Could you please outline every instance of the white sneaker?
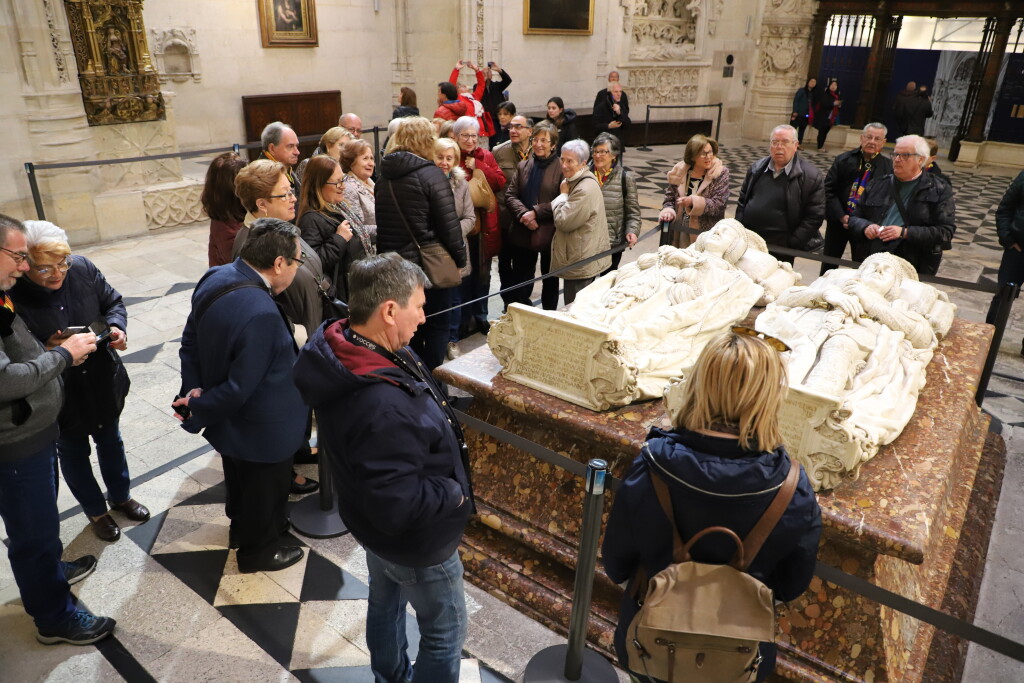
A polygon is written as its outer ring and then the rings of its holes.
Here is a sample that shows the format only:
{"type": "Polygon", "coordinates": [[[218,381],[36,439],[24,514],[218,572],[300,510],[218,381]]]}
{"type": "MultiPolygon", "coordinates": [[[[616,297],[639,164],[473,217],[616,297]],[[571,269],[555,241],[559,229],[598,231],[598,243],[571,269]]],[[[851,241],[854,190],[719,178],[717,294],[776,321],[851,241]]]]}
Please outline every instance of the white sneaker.
{"type": "Polygon", "coordinates": [[[446,358],[449,360],[453,360],[461,356],[461,352],[458,346],[455,342],[449,342],[447,346],[446,358]]]}

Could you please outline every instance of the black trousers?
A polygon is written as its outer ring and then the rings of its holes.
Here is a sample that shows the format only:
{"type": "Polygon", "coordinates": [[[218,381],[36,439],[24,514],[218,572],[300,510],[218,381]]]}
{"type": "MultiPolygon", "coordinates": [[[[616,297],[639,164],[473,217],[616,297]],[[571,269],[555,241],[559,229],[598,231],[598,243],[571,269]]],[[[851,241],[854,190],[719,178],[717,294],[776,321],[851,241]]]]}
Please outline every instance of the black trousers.
{"type": "MultiPolygon", "coordinates": [[[[849,230],[843,226],[841,222],[836,222],[829,220],[827,224],[824,238],[823,255],[837,258],[841,258],[849,242],[849,230]]],[[[822,263],[819,275],[822,275],[829,270],[837,268],[835,264],[822,263]]]]}
{"type": "Polygon", "coordinates": [[[444,362],[450,331],[451,312],[439,313],[450,308],[452,301],[452,293],[455,288],[430,288],[425,290],[425,298],[424,313],[427,319],[416,331],[410,343],[411,348],[421,357],[431,371],[444,362]]]}
{"type": "MultiPolygon", "coordinates": [[[[997,277],[997,281],[1000,286],[1010,283],[1024,283],[1024,253],[1008,247],[1004,250],[997,277]]],[[[990,324],[995,324],[995,318],[998,306],[998,292],[993,298],[985,321],[990,324]]]]}
{"type": "Polygon", "coordinates": [[[820,150],[823,148],[832,125],[828,118],[826,116],[821,123],[815,122],[818,130],[817,139],[817,149],[820,150]]]}
{"type": "Polygon", "coordinates": [[[227,492],[225,511],[231,522],[232,535],[238,544],[238,560],[240,564],[260,563],[272,557],[278,549],[281,532],[287,520],[287,503],[292,473],[292,457],[287,458],[277,463],[265,463],[248,461],[221,454],[227,492]]]}
{"type": "MultiPolygon", "coordinates": [[[[535,277],[538,255],[540,258],[541,273],[546,274],[550,271],[551,257],[550,247],[540,252],[516,246],[510,245],[512,270],[511,279],[512,285],[528,281],[535,277]]],[[[542,280],[542,307],[546,310],[557,310],[559,287],[558,277],[542,280]]],[[[532,305],[531,296],[533,285],[525,285],[507,293],[510,299],[509,303],[517,302],[528,306],[532,305]]]]}

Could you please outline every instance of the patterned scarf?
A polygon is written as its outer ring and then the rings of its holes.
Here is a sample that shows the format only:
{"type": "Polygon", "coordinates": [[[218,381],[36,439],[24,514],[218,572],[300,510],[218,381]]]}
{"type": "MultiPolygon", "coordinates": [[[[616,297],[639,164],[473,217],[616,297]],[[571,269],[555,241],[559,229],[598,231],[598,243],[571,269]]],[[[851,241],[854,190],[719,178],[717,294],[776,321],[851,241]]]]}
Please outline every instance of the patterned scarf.
{"type": "Polygon", "coordinates": [[[867,159],[862,157],[860,168],[860,176],[854,182],[851,187],[851,191],[846,203],[845,211],[847,215],[853,215],[861,199],[872,176],[873,168],[872,159],[867,159]]]}
{"type": "Polygon", "coordinates": [[[13,300],[10,297],[6,292],[0,292],[0,308],[6,309],[12,313],[15,312],[13,300]]]}

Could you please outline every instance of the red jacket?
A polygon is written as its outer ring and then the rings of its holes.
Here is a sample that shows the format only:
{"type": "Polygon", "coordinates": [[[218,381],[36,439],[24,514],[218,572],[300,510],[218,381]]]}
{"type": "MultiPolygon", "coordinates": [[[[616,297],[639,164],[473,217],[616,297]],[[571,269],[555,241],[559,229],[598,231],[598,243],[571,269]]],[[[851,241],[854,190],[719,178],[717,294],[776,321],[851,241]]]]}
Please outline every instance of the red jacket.
{"type": "MultiPolygon", "coordinates": [[[[483,70],[476,70],[476,77],[477,83],[474,89],[471,98],[465,95],[460,95],[459,100],[466,103],[469,108],[466,114],[471,116],[475,115],[476,108],[475,103],[481,103],[481,108],[482,114],[477,116],[480,126],[480,135],[484,137],[489,137],[494,135],[496,131],[491,115],[487,112],[483,110],[482,100],[486,89],[486,79],[483,70]]],[[[457,68],[453,68],[449,80],[452,84],[458,85],[458,81],[460,70],[457,68]]]]}
{"type": "MultiPolygon", "coordinates": [[[[466,172],[468,178],[472,178],[473,170],[467,167],[466,160],[469,155],[475,159],[476,168],[482,171],[493,192],[497,195],[505,186],[507,179],[494,158],[492,153],[477,146],[470,154],[463,153],[460,165],[466,172]]],[[[479,208],[475,209],[480,220],[480,235],[484,249],[484,257],[489,258],[497,254],[500,250],[501,240],[497,207],[494,211],[486,212],[479,208]]]]}
{"type": "Polygon", "coordinates": [[[447,120],[453,121],[462,116],[472,115],[473,111],[473,105],[465,100],[461,99],[455,100],[457,101],[441,103],[434,113],[434,118],[441,118],[447,120]]]}

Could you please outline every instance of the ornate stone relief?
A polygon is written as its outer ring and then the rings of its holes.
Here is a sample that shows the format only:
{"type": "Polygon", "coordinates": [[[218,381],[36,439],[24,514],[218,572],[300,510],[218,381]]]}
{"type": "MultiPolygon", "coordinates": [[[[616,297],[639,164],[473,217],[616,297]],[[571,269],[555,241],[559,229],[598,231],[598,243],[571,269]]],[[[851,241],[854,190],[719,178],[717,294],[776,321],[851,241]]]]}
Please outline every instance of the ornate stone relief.
{"type": "Polygon", "coordinates": [[[803,19],[808,18],[812,16],[817,7],[817,0],[769,0],[766,9],[766,14],[776,18],[791,17],[797,17],[803,19]]]}
{"type": "Polygon", "coordinates": [[[199,62],[195,28],[172,28],[168,29],[149,29],[153,55],[156,60],[160,83],[165,83],[169,81],[184,82],[191,80],[197,83],[201,81],[201,72],[199,62]]]}
{"type": "Polygon", "coordinates": [[[632,7],[630,59],[641,61],[669,61],[682,59],[695,53],[697,40],[697,19],[704,0],[635,0],[632,7]]]}
{"type": "Polygon", "coordinates": [[[811,25],[790,25],[773,24],[763,26],[757,75],[759,87],[770,87],[798,85],[803,82],[804,72],[808,56],[811,25]]]}
{"type": "MultiPolygon", "coordinates": [[[[177,151],[176,139],[169,123],[147,126],[116,125],[102,128],[95,136],[97,146],[105,158],[125,158],[157,155],[177,151]]],[[[175,157],[161,160],[108,165],[100,167],[105,186],[110,189],[123,189],[181,180],[180,160],[175,157]]]]}
{"type": "Polygon", "coordinates": [[[150,191],[143,193],[144,210],[148,229],[185,225],[202,221],[205,217],[200,200],[203,187],[200,183],[195,185],[150,191]]]}
{"type": "Polygon", "coordinates": [[[66,58],[60,43],[60,30],[58,29],[56,16],[52,4],[51,0],[43,0],[43,5],[45,13],[51,46],[60,83],[70,83],[72,79],[68,67],[66,58]]]}
{"type": "Polygon", "coordinates": [[[719,21],[723,13],[725,0],[709,0],[709,10],[707,14],[707,30],[709,35],[714,36],[717,30],[718,21],[719,21]]]}
{"type": "Polygon", "coordinates": [[[691,104],[697,102],[700,78],[700,69],[696,67],[652,67],[631,69],[629,73],[629,86],[631,99],[640,104],[691,104]]]}
{"type": "Polygon", "coordinates": [[[142,16],[142,0],[64,0],[79,73],[79,78],[87,119],[91,126],[165,119],[165,107],[160,90],[159,76],[151,61],[142,16]]]}

